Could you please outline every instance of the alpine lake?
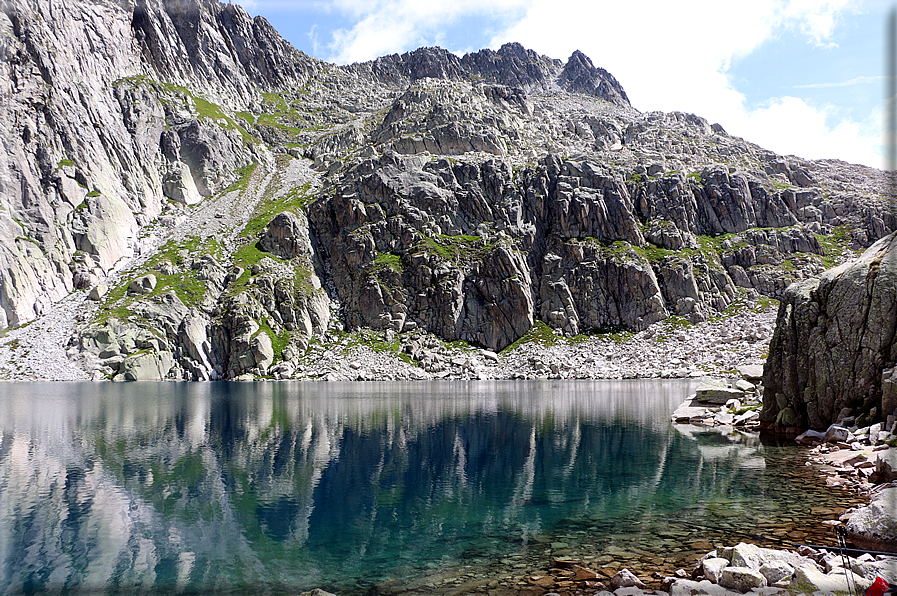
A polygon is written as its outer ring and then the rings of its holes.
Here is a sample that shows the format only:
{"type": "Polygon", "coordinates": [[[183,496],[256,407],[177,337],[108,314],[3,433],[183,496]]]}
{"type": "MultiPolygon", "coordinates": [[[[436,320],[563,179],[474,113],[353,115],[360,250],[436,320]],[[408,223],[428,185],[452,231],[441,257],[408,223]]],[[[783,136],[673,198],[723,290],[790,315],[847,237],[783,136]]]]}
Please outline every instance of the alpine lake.
{"type": "Polygon", "coordinates": [[[574,559],[607,576],[624,567],[659,586],[650,574],[691,568],[710,549],[743,541],[781,549],[796,543],[835,544],[830,529],[819,524],[860,500],[842,489],[827,487],[793,441],[778,442],[732,429],[672,424],[669,415],[698,384],[690,380],[492,382],[0,383],[0,594],[125,594],[295,594],[318,587],[340,595],[422,593],[447,589],[471,593],[516,583],[549,568],[555,559],[574,559]]]}

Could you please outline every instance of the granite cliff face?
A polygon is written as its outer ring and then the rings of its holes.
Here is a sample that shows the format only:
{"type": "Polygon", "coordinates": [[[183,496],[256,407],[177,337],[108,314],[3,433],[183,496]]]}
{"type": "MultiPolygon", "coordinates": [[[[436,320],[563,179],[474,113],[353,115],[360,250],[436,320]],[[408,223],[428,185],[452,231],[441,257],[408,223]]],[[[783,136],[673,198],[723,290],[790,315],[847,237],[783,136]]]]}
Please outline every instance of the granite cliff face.
{"type": "Polygon", "coordinates": [[[325,63],[291,48],[262,17],[252,18],[239,6],[206,0],[78,0],[62,4],[43,0],[3,0],[0,16],[0,328],[19,325],[49,312],[63,298],[89,293],[69,344],[69,356],[96,377],[214,379],[258,375],[292,377],[311,346],[373,329],[387,346],[402,347],[412,333],[501,351],[535,327],[549,327],[560,335],[643,329],[673,315],[693,324],[717,315],[745,297],[781,297],[789,283],[814,275],[897,228],[897,220],[881,204],[878,170],[832,161],[808,161],[763,150],[692,114],[638,113],[616,79],[579,51],[563,62],[513,44],[460,57],[432,47],[344,67],[325,63]]]}
{"type": "Polygon", "coordinates": [[[897,358],[897,235],[891,234],[872,245],[858,260],[827,271],[820,276],[790,287],[782,299],[775,333],[772,339],[764,377],[764,403],[761,420],[782,430],[789,427],[825,430],[832,424],[864,417],[869,422],[880,419],[886,422],[897,416],[897,377],[894,368],[897,358]]]}

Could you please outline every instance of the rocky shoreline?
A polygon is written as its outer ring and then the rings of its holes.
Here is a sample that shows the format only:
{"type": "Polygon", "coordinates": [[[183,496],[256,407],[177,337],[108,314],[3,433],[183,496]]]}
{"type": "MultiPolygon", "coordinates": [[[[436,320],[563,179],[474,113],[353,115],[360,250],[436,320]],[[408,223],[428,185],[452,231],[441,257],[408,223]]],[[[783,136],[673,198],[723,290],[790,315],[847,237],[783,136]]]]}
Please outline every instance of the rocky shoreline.
{"type": "MultiPolygon", "coordinates": [[[[556,559],[545,573],[520,578],[514,587],[479,591],[495,596],[514,593],[536,596],[570,596],[582,594],[626,596],[638,594],[670,594],[674,596],[760,594],[812,594],[863,593],[877,577],[883,577],[892,585],[897,584],[897,555],[867,554],[842,557],[838,549],[804,545],[794,549],[777,549],[741,542],[736,545],[717,548],[706,553],[691,569],[679,568],[672,575],[642,567],[640,577],[626,568],[591,568],[581,560],[556,559]]],[[[821,520],[821,527],[846,526],[847,533],[857,549],[897,551],[897,422],[891,420],[891,427],[886,429],[880,423],[866,427],[832,425],[825,434],[809,431],[797,437],[797,443],[808,446],[806,466],[815,468],[825,479],[826,486],[851,492],[867,504],[850,507],[838,513],[830,510],[819,512],[835,519],[821,520]]],[[[694,425],[758,427],[757,414],[762,388],[748,381],[758,381],[763,372],[748,366],[741,381],[705,383],[673,413],[672,421],[694,425]]],[[[836,538],[832,535],[827,542],[834,543],[836,538]]]]}
{"type": "MultiPolygon", "coordinates": [[[[862,594],[879,575],[893,585],[897,583],[897,555],[878,555],[850,553],[843,558],[836,547],[820,548],[816,545],[787,548],[770,548],[746,542],[723,546],[719,536],[707,536],[705,541],[691,543],[696,548],[712,549],[687,560],[680,559],[674,572],[668,564],[652,566],[651,561],[665,561],[662,553],[634,553],[613,549],[593,557],[552,557],[549,567],[536,572],[531,566],[525,572],[484,580],[474,574],[425,577],[411,585],[382,584],[375,587],[373,594],[488,594],[492,596],[510,596],[515,593],[530,596],[576,596],[580,595],[625,596],[644,594],[687,596],[704,594],[730,596],[745,594],[780,595],[795,594],[847,594],[849,589],[862,594]]],[[[852,493],[854,502],[886,498],[884,507],[894,510],[897,497],[897,482],[874,485],[860,479],[861,472],[847,482],[825,483],[834,490],[852,493]]],[[[836,510],[820,508],[818,517],[838,518],[823,520],[814,531],[806,535],[790,532],[783,537],[791,541],[837,543],[831,528],[866,510],[869,506],[856,506],[836,510]]],[[[821,461],[834,461],[816,449],[807,451],[807,466],[815,466],[812,476],[818,479],[819,472],[828,479],[831,472],[821,461]]],[[[875,453],[882,453],[884,458],[895,457],[897,449],[885,445],[875,453]]],[[[505,562],[509,570],[526,565],[510,559],[505,562]]],[[[324,596],[326,592],[316,591],[314,596],[324,596]]]]}

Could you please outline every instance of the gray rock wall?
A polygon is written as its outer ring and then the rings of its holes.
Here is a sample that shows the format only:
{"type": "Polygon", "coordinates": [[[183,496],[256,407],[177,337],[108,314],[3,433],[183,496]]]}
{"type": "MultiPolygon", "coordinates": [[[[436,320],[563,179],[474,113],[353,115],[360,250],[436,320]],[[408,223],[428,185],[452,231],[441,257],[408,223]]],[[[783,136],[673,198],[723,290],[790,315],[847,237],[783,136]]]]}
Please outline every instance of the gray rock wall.
{"type": "Polygon", "coordinates": [[[897,234],[892,234],[875,243],[856,261],[825,272],[819,277],[789,287],[781,302],[777,323],[764,373],[764,403],[761,419],[768,426],[809,428],[823,430],[847,416],[871,415],[871,419],[884,418],[897,412],[882,410],[883,375],[897,360],[897,234]]]}
{"type": "Polygon", "coordinates": [[[315,62],[298,54],[262,20],[252,19],[239,6],[197,1],[112,3],[83,0],[61,3],[8,0],[0,5],[0,88],[4,108],[0,112],[0,308],[0,328],[23,323],[39,315],[76,286],[72,271],[81,251],[91,256],[103,274],[133,254],[138,229],[160,215],[166,196],[189,204],[233,181],[235,168],[250,162],[252,155],[238,134],[207,123],[193,103],[179,105],[165,97],[173,91],[152,83],[151,79],[187,84],[241,106],[253,100],[262,88],[300,77],[315,62]]]}

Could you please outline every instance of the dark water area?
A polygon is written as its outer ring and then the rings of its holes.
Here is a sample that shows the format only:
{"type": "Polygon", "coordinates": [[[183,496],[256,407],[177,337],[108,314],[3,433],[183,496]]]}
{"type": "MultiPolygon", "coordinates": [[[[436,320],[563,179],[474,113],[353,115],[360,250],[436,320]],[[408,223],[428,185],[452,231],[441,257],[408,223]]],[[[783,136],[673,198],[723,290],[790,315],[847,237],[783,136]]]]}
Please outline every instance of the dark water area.
{"type": "Polygon", "coordinates": [[[553,558],[574,558],[608,574],[624,566],[642,574],[684,566],[715,546],[749,541],[769,546],[830,540],[820,523],[853,501],[842,491],[825,488],[795,445],[767,443],[752,435],[669,423],[670,413],[696,385],[691,380],[408,383],[70,383],[0,384],[0,594],[56,593],[294,593],[318,587],[340,594],[398,593],[449,585],[511,585],[526,574],[546,569],[553,558]]]}

